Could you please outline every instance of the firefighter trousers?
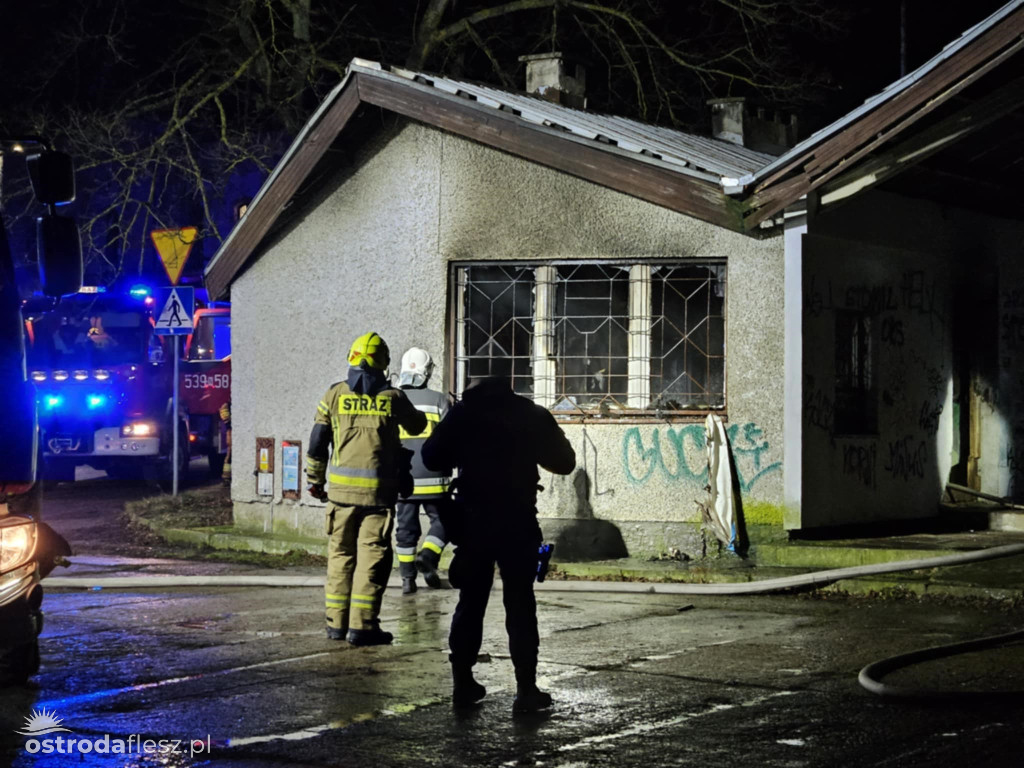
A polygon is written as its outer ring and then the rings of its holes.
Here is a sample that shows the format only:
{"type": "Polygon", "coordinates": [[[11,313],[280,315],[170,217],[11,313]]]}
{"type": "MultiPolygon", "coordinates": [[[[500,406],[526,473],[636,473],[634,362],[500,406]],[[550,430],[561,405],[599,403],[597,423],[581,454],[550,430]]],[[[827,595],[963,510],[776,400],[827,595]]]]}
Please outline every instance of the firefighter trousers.
{"type": "Polygon", "coordinates": [[[356,506],[328,502],[326,516],[326,530],[328,537],[328,558],[325,601],[327,626],[346,632],[349,628],[359,630],[379,629],[378,619],[382,597],[391,571],[393,554],[391,544],[394,516],[391,508],[356,506]]]}
{"type": "Polygon", "coordinates": [[[493,534],[485,536],[469,534],[459,541],[449,573],[453,576],[457,572],[457,585],[460,590],[459,600],[452,619],[449,641],[452,666],[467,668],[475,664],[482,642],[484,618],[497,564],[503,583],[502,597],[505,611],[505,625],[509,643],[509,649],[518,684],[528,686],[535,682],[539,645],[539,638],[533,585],[538,565],[538,549],[541,539],[540,529],[534,518],[531,526],[505,532],[504,536],[493,534]]]}
{"type": "Polygon", "coordinates": [[[440,520],[442,506],[447,501],[443,499],[425,501],[399,501],[397,505],[396,524],[396,550],[401,578],[416,578],[415,558],[422,529],[420,518],[420,509],[429,518],[429,528],[421,550],[423,557],[436,569],[439,563],[442,552],[447,543],[444,528],[440,520]]]}

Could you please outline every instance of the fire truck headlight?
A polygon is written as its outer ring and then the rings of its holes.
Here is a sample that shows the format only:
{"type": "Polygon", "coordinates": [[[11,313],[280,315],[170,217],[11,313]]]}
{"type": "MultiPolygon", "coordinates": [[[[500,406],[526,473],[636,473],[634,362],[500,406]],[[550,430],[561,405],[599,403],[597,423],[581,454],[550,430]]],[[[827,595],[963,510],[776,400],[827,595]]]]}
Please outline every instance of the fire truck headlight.
{"type": "Polygon", "coordinates": [[[0,573],[19,567],[29,560],[33,553],[35,545],[35,524],[31,519],[14,516],[5,519],[5,524],[0,527],[0,573]]]}
{"type": "Polygon", "coordinates": [[[89,377],[88,371],[82,370],[76,370],[73,374],[74,379],[77,381],[83,381],[88,379],[89,377]]]}
{"type": "Polygon", "coordinates": [[[97,380],[104,381],[110,378],[110,372],[106,370],[100,369],[93,372],[93,377],[97,380]]]}
{"type": "Polygon", "coordinates": [[[103,407],[107,404],[107,396],[100,394],[91,394],[86,397],[86,402],[88,409],[93,410],[99,409],[103,407]]]}
{"type": "Polygon", "coordinates": [[[66,381],[69,376],[68,372],[63,370],[58,370],[53,372],[53,379],[57,381],[66,381]]]}
{"type": "Polygon", "coordinates": [[[46,380],[47,376],[46,371],[33,371],[31,374],[32,381],[41,382],[46,380]]]}
{"type": "Polygon", "coordinates": [[[121,432],[122,436],[127,437],[146,437],[155,436],[157,432],[156,426],[151,422],[143,422],[130,422],[123,425],[121,432]]]}

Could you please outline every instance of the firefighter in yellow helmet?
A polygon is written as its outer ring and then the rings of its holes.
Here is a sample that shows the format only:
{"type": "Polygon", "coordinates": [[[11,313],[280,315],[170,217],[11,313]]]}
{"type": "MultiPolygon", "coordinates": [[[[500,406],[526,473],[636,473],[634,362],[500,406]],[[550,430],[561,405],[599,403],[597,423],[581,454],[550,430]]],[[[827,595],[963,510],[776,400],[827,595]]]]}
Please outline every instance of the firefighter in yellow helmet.
{"type": "Polygon", "coordinates": [[[391,570],[394,508],[398,496],[401,450],[399,427],[413,436],[423,431],[427,422],[425,415],[414,407],[401,390],[391,387],[385,373],[390,361],[388,347],[378,333],[370,332],[357,338],[349,351],[347,380],[332,385],[318,405],[307,454],[308,493],[315,498],[327,501],[326,532],[329,538],[326,595],[327,638],[357,645],[390,644],[393,635],[380,629],[378,618],[382,596],[391,570]]]}

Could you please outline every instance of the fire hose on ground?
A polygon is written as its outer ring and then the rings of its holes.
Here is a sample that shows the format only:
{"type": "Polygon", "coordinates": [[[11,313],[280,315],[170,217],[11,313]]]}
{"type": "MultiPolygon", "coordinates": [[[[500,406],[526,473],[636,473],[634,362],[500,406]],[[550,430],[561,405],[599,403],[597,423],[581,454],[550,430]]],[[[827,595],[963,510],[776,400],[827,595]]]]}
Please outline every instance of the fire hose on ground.
{"type": "MultiPolygon", "coordinates": [[[[757,581],[722,583],[677,583],[574,581],[547,581],[537,585],[538,591],[556,591],[720,596],[763,594],[801,588],[819,587],[847,578],[966,564],[1024,554],[1024,544],[1011,544],[956,554],[832,569],[757,581]]],[[[45,581],[49,588],[81,589],[92,590],[106,588],[126,589],[145,588],[217,587],[261,586],[266,587],[323,587],[323,577],[266,575],[217,575],[195,576],[156,575],[121,577],[51,577],[45,581]]],[[[881,678],[899,669],[927,661],[1002,646],[1024,639],[1024,629],[1008,633],[914,651],[874,662],[860,670],[858,681],[866,690],[882,696],[909,699],[934,698],[946,695],[940,692],[898,687],[881,683],[881,678]]]]}

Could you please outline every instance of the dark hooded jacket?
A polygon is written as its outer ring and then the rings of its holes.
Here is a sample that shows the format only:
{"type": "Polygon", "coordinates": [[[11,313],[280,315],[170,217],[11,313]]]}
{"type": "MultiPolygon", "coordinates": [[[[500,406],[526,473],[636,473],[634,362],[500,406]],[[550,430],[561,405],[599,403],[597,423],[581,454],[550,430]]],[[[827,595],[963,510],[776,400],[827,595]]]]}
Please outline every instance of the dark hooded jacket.
{"type": "Polygon", "coordinates": [[[497,508],[534,510],[539,479],[538,466],[557,474],[567,475],[575,468],[575,454],[573,448],[549,411],[514,393],[506,379],[487,379],[466,391],[462,400],[451,409],[422,446],[422,459],[427,468],[437,471],[458,470],[458,496],[470,505],[497,508]]]}

